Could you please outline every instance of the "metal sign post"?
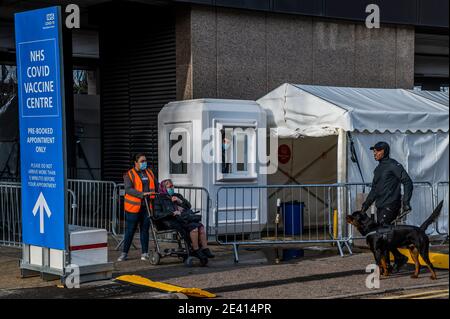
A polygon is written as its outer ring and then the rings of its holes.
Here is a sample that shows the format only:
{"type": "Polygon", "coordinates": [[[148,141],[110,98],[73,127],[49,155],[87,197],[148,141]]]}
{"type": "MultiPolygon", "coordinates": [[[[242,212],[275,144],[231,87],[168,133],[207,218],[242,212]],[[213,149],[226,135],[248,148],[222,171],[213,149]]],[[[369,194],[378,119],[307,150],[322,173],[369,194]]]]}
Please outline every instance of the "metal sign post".
{"type": "Polygon", "coordinates": [[[34,272],[64,276],[64,270],[67,263],[67,247],[68,243],[66,203],[67,199],[65,130],[64,85],[62,53],[61,16],[60,6],[41,9],[15,14],[15,26],[19,96],[20,148],[21,160],[23,255],[21,264],[22,274],[26,276],[34,272]]]}

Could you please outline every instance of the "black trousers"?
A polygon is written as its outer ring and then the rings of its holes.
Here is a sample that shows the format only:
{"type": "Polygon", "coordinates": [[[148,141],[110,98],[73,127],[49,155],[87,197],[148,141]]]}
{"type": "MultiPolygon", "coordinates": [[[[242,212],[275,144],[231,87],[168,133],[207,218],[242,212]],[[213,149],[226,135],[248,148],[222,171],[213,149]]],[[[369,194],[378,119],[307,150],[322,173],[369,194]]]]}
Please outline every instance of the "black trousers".
{"type": "MultiPolygon", "coordinates": [[[[392,222],[396,219],[400,212],[400,208],[394,208],[387,207],[383,208],[377,208],[377,219],[378,223],[382,226],[386,226],[391,225],[392,222]]],[[[393,253],[395,260],[396,265],[398,262],[406,257],[401,254],[397,249],[393,249],[391,252],[393,253]]],[[[388,265],[390,265],[390,262],[389,253],[387,250],[386,255],[386,260],[388,265]]]]}
{"type": "Polygon", "coordinates": [[[392,222],[396,219],[400,212],[400,208],[394,208],[386,207],[384,208],[377,208],[377,220],[380,225],[383,226],[391,225],[392,222]]]}

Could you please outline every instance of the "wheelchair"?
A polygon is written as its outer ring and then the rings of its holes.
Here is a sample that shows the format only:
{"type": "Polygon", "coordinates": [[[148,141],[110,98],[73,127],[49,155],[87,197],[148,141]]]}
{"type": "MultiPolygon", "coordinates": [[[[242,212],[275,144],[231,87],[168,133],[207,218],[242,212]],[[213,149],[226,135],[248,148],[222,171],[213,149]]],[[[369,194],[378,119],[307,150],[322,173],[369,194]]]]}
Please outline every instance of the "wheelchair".
{"type": "MultiPolygon", "coordinates": [[[[179,231],[174,229],[166,229],[159,221],[155,219],[153,209],[150,208],[148,197],[144,198],[147,211],[150,221],[150,229],[152,233],[152,237],[154,244],[154,249],[149,250],[149,260],[152,265],[156,265],[160,264],[160,260],[165,257],[177,257],[184,262],[185,267],[193,267],[195,257],[191,256],[193,249],[189,238],[183,238],[179,231]],[[169,248],[161,249],[160,242],[168,242],[177,244],[177,248],[169,248]],[[162,239],[162,235],[172,235],[172,240],[162,239]]],[[[199,259],[201,266],[206,266],[207,262],[199,259]]],[[[153,193],[155,199],[159,194],[157,193],[153,193]]]]}

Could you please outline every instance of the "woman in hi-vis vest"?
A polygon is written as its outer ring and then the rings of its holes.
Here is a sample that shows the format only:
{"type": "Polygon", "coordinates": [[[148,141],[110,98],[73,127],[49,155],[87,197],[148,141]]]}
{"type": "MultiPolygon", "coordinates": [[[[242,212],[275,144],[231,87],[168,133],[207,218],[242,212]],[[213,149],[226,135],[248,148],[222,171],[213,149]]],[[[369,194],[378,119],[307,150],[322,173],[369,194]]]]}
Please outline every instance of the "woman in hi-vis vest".
{"type": "Polygon", "coordinates": [[[126,227],[122,253],[117,261],[123,261],[127,259],[127,256],[138,225],[140,229],[140,237],[142,254],[141,255],[141,260],[149,260],[148,250],[149,246],[149,234],[150,220],[145,205],[144,197],[148,196],[157,191],[157,182],[151,169],[147,167],[147,163],[146,156],[142,153],[134,155],[134,167],[124,174],[125,194],[124,204],[126,227]]]}

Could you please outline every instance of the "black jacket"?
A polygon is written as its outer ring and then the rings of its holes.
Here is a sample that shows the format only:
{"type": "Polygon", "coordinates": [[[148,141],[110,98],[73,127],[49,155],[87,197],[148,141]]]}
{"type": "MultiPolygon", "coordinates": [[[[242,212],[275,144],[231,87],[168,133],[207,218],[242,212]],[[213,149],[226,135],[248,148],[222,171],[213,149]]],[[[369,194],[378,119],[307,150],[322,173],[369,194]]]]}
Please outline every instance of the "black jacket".
{"type": "MultiPolygon", "coordinates": [[[[157,195],[154,201],[154,219],[159,220],[169,218],[174,218],[173,213],[176,209],[176,205],[172,201],[170,195],[161,194],[157,195]]],[[[180,194],[173,194],[177,197],[182,200],[182,204],[177,204],[187,210],[191,209],[191,204],[180,194]]]]}
{"type": "Polygon", "coordinates": [[[399,209],[401,205],[401,183],[404,187],[403,204],[409,205],[413,189],[413,185],[412,181],[402,165],[395,160],[387,157],[380,160],[378,165],[374,171],[374,176],[371,190],[365,202],[363,203],[362,208],[365,212],[375,201],[375,204],[378,209],[383,208],[399,209]]]}

